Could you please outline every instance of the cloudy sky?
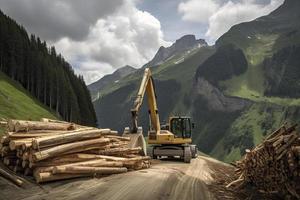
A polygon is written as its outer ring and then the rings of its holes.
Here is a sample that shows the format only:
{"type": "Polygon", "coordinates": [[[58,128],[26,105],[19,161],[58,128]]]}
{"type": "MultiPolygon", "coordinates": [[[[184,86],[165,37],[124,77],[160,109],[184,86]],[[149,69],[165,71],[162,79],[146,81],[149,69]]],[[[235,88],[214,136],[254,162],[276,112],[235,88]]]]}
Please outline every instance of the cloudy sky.
{"type": "Polygon", "coordinates": [[[211,45],[234,24],[252,20],[260,16],[268,14],[282,4],[284,0],[0,0],[0,9],[23,25],[30,32],[39,36],[57,49],[73,66],[76,72],[84,75],[85,80],[88,84],[97,80],[106,74],[111,73],[118,68],[127,64],[139,68],[152,58],[160,46],[167,46],[185,34],[194,34],[198,38],[205,38],[211,45]]]}

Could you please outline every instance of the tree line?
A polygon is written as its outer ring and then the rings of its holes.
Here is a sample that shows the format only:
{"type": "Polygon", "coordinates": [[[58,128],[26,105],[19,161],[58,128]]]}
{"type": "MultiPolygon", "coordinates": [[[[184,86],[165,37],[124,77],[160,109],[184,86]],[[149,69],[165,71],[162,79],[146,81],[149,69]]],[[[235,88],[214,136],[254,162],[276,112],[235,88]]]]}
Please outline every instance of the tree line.
{"type": "Polygon", "coordinates": [[[0,10],[0,70],[10,77],[12,79],[18,82],[35,97],[51,109],[55,111],[65,120],[87,125],[96,125],[96,115],[91,101],[90,94],[81,75],[76,75],[70,64],[59,54],[57,54],[54,47],[48,47],[45,41],[43,41],[34,35],[28,35],[24,27],[18,25],[16,21],[7,16],[0,10]]]}

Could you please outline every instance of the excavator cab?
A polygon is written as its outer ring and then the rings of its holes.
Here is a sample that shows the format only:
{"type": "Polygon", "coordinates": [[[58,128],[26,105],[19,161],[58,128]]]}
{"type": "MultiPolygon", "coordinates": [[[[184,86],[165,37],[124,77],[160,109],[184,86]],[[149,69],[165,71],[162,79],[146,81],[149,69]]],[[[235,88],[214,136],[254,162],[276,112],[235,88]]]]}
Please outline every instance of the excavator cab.
{"type": "Polygon", "coordinates": [[[169,126],[170,130],[169,131],[174,134],[175,137],[180,138],[191,138],[192,134],[192,126],[191,119],[188,117],[171,117],[170,119],[169,126]]]}

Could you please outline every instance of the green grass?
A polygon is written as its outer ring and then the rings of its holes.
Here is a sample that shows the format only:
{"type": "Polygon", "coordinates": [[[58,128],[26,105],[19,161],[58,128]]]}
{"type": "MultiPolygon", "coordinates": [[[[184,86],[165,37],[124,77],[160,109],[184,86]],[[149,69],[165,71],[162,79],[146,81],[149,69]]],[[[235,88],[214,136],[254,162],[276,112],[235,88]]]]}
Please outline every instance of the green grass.
{"type": "Polygon", "coordinates": [[[230,129],[226,131],[226,133],[223,138],[220,140],[211,153],[215,157],[226,162],[229,162],[240,159],[242,153],[240,148],[242,144],[238,144],[240,139],[245,137],[245,135],[250,134],[252,139],[253,145],[257,145],[262,142],[265,137],[279,127],[286,121],[291,122],[290,118],[286,118],[286,113],[291,111],[287,111],[288,107],[275,105],[270,103],[255,103],[244,111],[231,125],[230,129]],[[235,143],[231,143],[226,145],[224,141],[229,138],[241,138],[236,140],[235,139],[235,143]]]}
{"type": "Polygon", "coordinates": [[[243,74],[239,76],[235,76],[228,80],[220,82],[220,86],[225,89],[225,93],[226,95],[239,97],[249,99],[256,102],[266,102],[285,106],[288,105],[300,105],[300,99],[285,98],[275,97],[268,97],[264,96],[264,72],[262,68],[262,64],[265,58],[271,57],[273,55],[274,47],[275,43],[279,36],[277,34],[265,35],[259,34],[249,39],[250,45],[243,50],[247,58],[248,63],[248,67],[247,71],[243,74]]]}
{"type": "Polygon", "coordinates": [[[261,96],[264,92],[264,72],[262,68],[262,64],[265,58],[273,56],[273,47],[279,35],[265,35],[259,34],[251,38],[248,42],[252,44],[243,50],[248,62],[248,68],[246,72],[240,76],[236,76],[228,80],[221,82],[220,85],[226,88],[225,93],[229,95],[242,97],[246,94],[245,98],[249,97],[249,93],[251,96],[252,94],[261,96]]]}
{"type": "Polygon", "coordinates": [[[233,161],[238,160],[240,157],[241,159],[240,148],[231,148],[231,149],[230,153],[226,155],[223,161],[229,163],[233,161]]]}
{"type": "Polygon", "coordinates": [[[20,85],[17,82],[13,81],[1,72],[0,73],[0,118],[24,119],[29,120],[38,120],[43,117],[56,119],[58,117],[46,107],[33,97],[20,85]]]}

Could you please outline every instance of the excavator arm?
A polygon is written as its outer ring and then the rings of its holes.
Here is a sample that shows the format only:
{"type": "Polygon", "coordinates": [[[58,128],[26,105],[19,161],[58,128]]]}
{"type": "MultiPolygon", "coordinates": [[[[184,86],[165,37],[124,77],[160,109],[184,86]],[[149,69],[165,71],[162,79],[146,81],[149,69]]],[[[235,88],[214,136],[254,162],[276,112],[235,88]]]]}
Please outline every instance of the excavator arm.
{"type": "Polygon", "coordinates": [[[179,156],[184,159],[185,162],[190,162],[191,158],[195,156],[197,151],[195,145],[190,145],[191,141],[191,131],[185,126],[186,122],[190,123],[190,119],[186,117],[174,117],[170,118],[170,125],[172,124],[176,125],[173,131],[176,131],[176,136],[169,130],[161,130],[159,117],[156,99],[155,88],[154,83],[150,69],[146,68],[135,100],[133,106],[131,110],[132,120],[132,128],[126,127],[124,132],[125,136],[130,137],[129,147],[143,147],[141,152],[143,155],[147,155],[147,147],[142,132],[142,128],[138,127],[138,115],[146,92],[147,94],[148,105],[151,124],[150,125],[150,130],[148,133],[148,143],[153,145],[148,152],[153,158],[157,158],[157,156],[179,156]]]}
{"type": "Polygon", "coordinates": [[[134,102],[133,108],[131,109],[132,119],[132,124],[131,133],[136,133],[138,129],[138,122],[137,124],[138,117],[138,113],[142,104],[145,93],[147,93],[148,105],[151,122],[151,128],[157,132],[161,131],[160,124],[158,110],[157,106],[155,90],[154,83],[151,72],[149,68],[146,68],[144,72],[143,78],[140,85],[137,96],[134,102]]]}

